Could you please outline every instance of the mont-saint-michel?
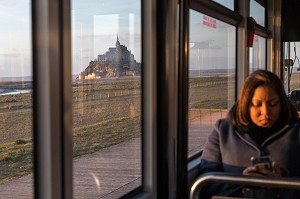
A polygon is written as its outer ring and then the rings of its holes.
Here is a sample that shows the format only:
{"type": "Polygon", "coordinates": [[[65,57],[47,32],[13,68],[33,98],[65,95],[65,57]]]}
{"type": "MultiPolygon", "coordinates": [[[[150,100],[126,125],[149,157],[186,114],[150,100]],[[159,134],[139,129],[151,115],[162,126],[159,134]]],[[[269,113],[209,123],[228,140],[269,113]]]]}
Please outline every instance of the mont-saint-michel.
{"type": "Polygon", "coordinates": [[[89,65],[77,76],[76,80],[92,79],[96,79],[113,77],[130,76],[141,76],[141,64],[134,59],[134,55],[130,52],[125,45],[121,45],[119,41],[118,34],[117,36],[117,40],[114,47],[110,47],[106,53],[98,55],[94,61],[90,61],[89,65]]]}

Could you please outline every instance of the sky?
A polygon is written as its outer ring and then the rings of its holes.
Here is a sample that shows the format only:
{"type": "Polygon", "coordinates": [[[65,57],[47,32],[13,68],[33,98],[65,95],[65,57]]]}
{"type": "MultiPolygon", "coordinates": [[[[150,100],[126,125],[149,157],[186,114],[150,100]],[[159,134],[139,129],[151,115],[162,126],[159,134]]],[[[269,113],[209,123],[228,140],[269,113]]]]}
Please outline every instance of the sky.
{"type": "Polygon", "coordinates": [[[114,47],[118,37],[121,44],[126,46],[132,53],[135,57],[136,61],[141,62],[141,5],[139,0],[93,0],[83,1],[77,0],[72,2],[72,64],[73,74],[77,74],[84,70],[88,65],[90,61],[96,59],[97,55],[104,54],[110,47],[114,47]]]}
{"type": "MultiPolygon", "coordinates": [[[[84,70],[88,65],[90,61],[96,59],[98,54],[104,54],[110,47],[114,47],[118,35],[120,43],[126,46],[134,54],[136,61],[141,62],[141,25],[140,1],[136,0],[74,0],[71,1],[72,51],[72,73],[77,74],[84,70]]],[[[0,77],[32,76],[31,33],[31,0],[0,0],[0,77]]]]}
{"type": "Polygon", "coordinates": [[[31,76],[32,72],[31,67],[31,30],[30,32],[31,25],[29,0],[0,0],[0,27],[1,25],[0,34],[0,77],[25,76],[31,76]]]}
{"type": "MultiPolygon", "coordinates": [[[[136,61],[141,62],[141,2],[137,0],[71,0],[72,56],[72,74],[78,74],[88,66],[89,62],[97,58],[97,55],[104,54],[111,47],[115,47],[115,43],[118,35],[120,43],[128,48],[135,57],[136,61]]],[[[31,0],[0,0],[0,77],[32,76],[31,43],[31,0]]],[[[191,10],[190,17],[190,70],[230,68],[235,67],[235,27],[229,25],[191,10]]],[[[252,7],[258,7],[250,12],[254,16],[258,23],[262,22],[263,13],[260,7],[252,1],[250,1],[252,7]]],[[[233,8],[233,0],[214,0],[231,9],[233,8]]]]}

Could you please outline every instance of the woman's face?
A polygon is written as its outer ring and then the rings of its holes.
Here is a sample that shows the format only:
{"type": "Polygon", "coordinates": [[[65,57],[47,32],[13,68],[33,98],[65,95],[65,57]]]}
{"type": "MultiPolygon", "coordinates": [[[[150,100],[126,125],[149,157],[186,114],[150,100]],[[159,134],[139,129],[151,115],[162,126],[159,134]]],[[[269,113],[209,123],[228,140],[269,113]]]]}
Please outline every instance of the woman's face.
{"type": "Polygon", "coordinates": [[[280,115],[281,110],[281,106],[280,99],[274,88],[265,86],[260,86],[255,89],[255,90],[249,110],[250,114],[250,117],[253,123],[260,127],[269,128],[273,126],[278,119],[280,115]]]}

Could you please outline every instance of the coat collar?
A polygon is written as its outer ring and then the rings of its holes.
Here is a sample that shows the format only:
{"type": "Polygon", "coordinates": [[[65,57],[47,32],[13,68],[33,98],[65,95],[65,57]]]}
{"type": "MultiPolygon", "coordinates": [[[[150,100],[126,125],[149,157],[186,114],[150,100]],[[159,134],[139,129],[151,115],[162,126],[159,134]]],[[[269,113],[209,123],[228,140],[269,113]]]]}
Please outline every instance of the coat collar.
{"type": "Polygon", "coordinates": [[[235,132],[239,138],[247,144],[249,145],[259,152],[261,151],[261,147],[262,148],[268,144],[272,140],[276,137],[287,132],[287,129],[289,129],[293,126],[298,126],[299,124],[297,123],[293,125],[288,124],[286,125],[275,133],[270,136],[259,146],[256,141],[252,139],[248,133],[242,132],[235,128],[235,132]]]}

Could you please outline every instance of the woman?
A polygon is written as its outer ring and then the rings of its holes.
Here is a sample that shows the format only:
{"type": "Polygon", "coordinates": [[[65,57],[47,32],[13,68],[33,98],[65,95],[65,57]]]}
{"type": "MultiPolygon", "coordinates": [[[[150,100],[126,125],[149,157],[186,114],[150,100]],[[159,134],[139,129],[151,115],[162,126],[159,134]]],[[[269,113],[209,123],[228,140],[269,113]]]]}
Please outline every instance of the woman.
{"type": "MultiPolygon", "coordinates": [[[[265,70],[257,70],[248,77],[244,83],[239,98],[229,112],[227,118],[217,121],[213,130],[207,141],[206,145],[203,152],[200,168],[201,173],[212,172],[226,172],[254,176],[261,176],[276,177],[289,175],[290,176],[300,176],[300,138],[298,116],[296,109],[286,96],[281,80],[273,73],[265,70]],[[272,168],[260,168],[252,165],[251,157],[257,158],[264,156],[269,156],[272,161],[272,168]]],[[[210,198],[211,195],[220,195],[243,196],[248,191],[252,192],[254,189],[247,189],[243,186],[233,185],[227,185],[214,183],[203,189],[204,198],[210,198]]],[[[274,194],[279,194],[275,191],[270,193],[262,192],[259,194],[269,194],[272,199],[274,194]]]]}

